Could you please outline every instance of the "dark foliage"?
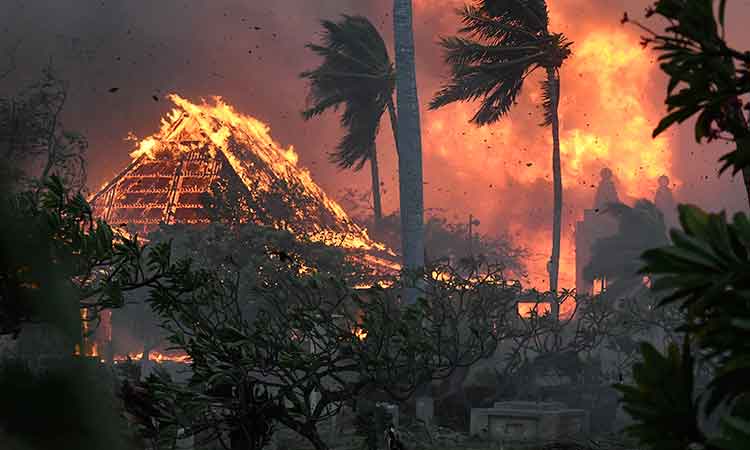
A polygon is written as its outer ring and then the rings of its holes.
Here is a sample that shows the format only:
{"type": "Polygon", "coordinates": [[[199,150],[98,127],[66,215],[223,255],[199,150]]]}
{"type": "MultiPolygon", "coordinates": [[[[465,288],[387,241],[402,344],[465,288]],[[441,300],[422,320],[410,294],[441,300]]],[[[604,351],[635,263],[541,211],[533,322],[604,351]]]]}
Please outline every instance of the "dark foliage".
{"type": "Polygon", "coordinates": [[[124,421],[119,414],[121,407],[114,393],[115,381],[95,360],[61,358],[58,365],[41,372],[33,372],[21,361],[4,361],[0,368],[0,443],[4,447],[14,445],[23,450],[74,450],[108,448],[114,450],[134,449],[124,421]]]}
{"type": "Polygon", "coordinates": [[[93,218],[90,207],[81,194],[71,194],[59,177],[53,175],[40,190],[0,195],[0,334],[18,334],[24,324],[40,322],[55,324],[65,330],[69,336],[80,336],[79,309],[89,309],[92,320],[98,320],[98,312],[104,309],[122,307],[124,300],[124,293],[144,286],[158,278],[161,269],[152,257],[168,250],[162,246],[147,250],[137,241],[117,232],[104,222],[93,218]]]}
{"type": "Polygon", "coordinates": [[[365,292],[354,290],[336,278],[285,271],[287,275],[273,279],[248,280],[252,286],[240,297],[242,277],[227,277],[225,273],[195,268],[187,261],[174,263],[172,274],[162,285],[152,291],[150,303],[160,316],[172,344],[188,353],[192,359],[192,380],[187,386],[163,378],[149,380],[154,389],[164,393],[160,400],[169,404],[161,410],[169,411],[165,423],[177,423],[192,433],[209,423],[220,430],[233,430],[247,420],[247,410],[259,410],[272,422],[282,424],[307,439],[317,448],[326,448],[315,426],[362,393],[380,391],[402,401],[407,398],[425,381],[447,377],[456,367],[467,366],[493,353],[498,340],[506,338],[516,317],[515,306],[516,291],[491,271],[480,280],[470,280],[447,268],[435,268],[434,272],[442,275],[425,279],[423,296],[428,299],[402,310],[396,297],[399,287],[387,290],[375,288],[365,292]],[[220,405],[230,416],[210,417],[211,405],[220,405]],[[244,312],[247,302],[260,306],[252,317],[244,312]],[[227,419],[241,413],[238,423],[227,419]],[[227,396],[218,396],[218,392],[233,392],[227,396]],[[357,338],[356,330],[367,333],[357,338]],[[260,396],[249,395],[257,388],[260,396]]]}
{"type": "Polygon", "coordinates": [[[584,276],[588,281],[592,281],[596,278],[606,278],[608,290],[615,291],[619,295],[628,295],[643,285],[643,276],[638,273],[642,263],[640,256],[647,249],[665,246],[669,241],[663,215],[652,202],[645,200],[638,200],[632,208],[621,203],[608,205],[602,213],[614,216],[618,222],[618,231],[613,236],[597,240],[592,247],[592,255],[589,263],[584,269],[584,276]]]}
{"type": "Polygon", "coordinates": [[[748,338],[750,318],[750,222],[744,213],[738,213],[730,224],[724,214],[708,214],[693,206],[680,205],[679,210],[682,229],[671,231],[673,245],[644,252],[643,259],[647,262],[641,271],[654,277],[653,289],[666,295],[658,306],[677,304],[684,314],[682,324],[677,330],[686,334],[681,353],[677,346],[671,347],[667,356],[663,356],[650,346],[643,345],[644,363],[634,367],[635,386],[617,386],[625,394],[624,403],[637,422],[630,430],[644,443],[654,448],[682,448],[691,442],[711,448],[738,449],[750,446],[750,417],[746,408],[749,389],[745,381],[750,374],[748,338]],[[707,361],[716,368],[707,389],[699,395],[694,386],[695,361],[707,361]],[[728,409],[728,414],[722,418],[723,428],[719,436],[709,436],[699,425],[698,418],[703,414],[715,414],[728,409]]]}
{"type": "Polygon", "coordinates": [[[309,49],[324,58],[321,66],[314,70],[303,72],[300,76],[310,81],[309,108],[302,113],[307,120],[332,108],[345,107],[340,122],[347,132],[330,159],[342,168],[354,168],[360,170],[375,151],[374,145],[381,118],[392,99],[395,83],[394,67],[382,37],[372,23],[364,17],[344,15],[339,22],[323,21],[323,45],[307,44],[309,49]]]}
{"type": "Polygon", "coordinates": [[[662,69],[669,78],[666,102],[669,114],[661,120],[654,132],[655,137],[676,123],[681,123],[698,113],[695,129],[695,141],[720,139],[733,142],[737,148],[721,157],[723,164],[720,173],[731,168],[734,174],[750,164],[750,130],[748,126],[748,115],[750,108],[742,96],[750,92],[750,52],[742,52],[729,47],[725,40],[725,11],[728,0],[712,0],[658,0],[647,12],[646,17],[657,16],[666,20],[668,24],[663,33],[658,33],[625,16],[622,22],[633,22],[647,33],[642,42],[646,46],[651,45],[659,54],[662,69]]]}
{"type": "Polygon", "coordinates": [[[340,168],[360,171],[368,161],[371,167],[373,206],[376,223],[383,217],[380,193],[381,186],[377,157],[376,140],[383,114],[388,108],[394,136],[396,128],[393,95],[395,88],[395,70],[382,37],[373,24],[365,17],[344,15],[339,22],[323,21],[323,45],[308,44],[308,48],[323,58],[322,64],[317,69],[303,72],[300,76],[309,80],[308,109],[303,112],[303,117],[307,120],[330,109],[336,110],[343,105],[340,122],[346,133],[334,152],[330,153],[330,160],[340,168]]]}

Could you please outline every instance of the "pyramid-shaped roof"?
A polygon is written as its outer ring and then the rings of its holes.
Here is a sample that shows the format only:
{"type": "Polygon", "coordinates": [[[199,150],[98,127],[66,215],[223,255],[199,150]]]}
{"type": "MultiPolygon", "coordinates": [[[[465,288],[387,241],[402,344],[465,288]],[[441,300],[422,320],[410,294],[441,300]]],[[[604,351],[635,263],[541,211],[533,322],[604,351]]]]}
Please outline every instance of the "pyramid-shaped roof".
{"type": "Polygon", "coordinates": [[[196,224],[207,223],[212,219],[205,205],[207,194],[219,192],[238,193],[241,214],[245,219],[262,225],[285,229],[297,236],[342,247],[394,254],[368,237],[366,231],[353,222],[342,208],[313,181],[308,171],[297,166],[297,156],[292,148],[283,149],[270,137],[268,127],[260,121],[237,112],[218,97],[211,103],[194,104],[174,94],[169,97],[176,106],[162,121],[161,130],[140,141],[130,164],[90,199],[95,215],[114,225],[124,225],[141,233],[152,231],[161,223],[179,223],[196,224]]]}

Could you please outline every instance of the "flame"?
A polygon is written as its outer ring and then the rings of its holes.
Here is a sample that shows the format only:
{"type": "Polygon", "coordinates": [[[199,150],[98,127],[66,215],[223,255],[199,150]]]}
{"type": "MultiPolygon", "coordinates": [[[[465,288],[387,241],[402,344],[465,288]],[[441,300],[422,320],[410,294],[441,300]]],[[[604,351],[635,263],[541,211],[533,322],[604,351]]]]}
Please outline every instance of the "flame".
{"type": "MultiPolygon", "coordinates": [[[[90,312],[88,308],[81,308],[79,313],[81,321],[81,330],[82,344],[75,344],[73,355],[75,356],[98,357],[100,356],[99,344],[94,337],[90,335],[90,323],[92,319],[89,316],[90,312]]],[[[109,319],[111,315],[104,314],[103,320],[106,327],[109,325],[109,319]]],[[[106,329],[104,333],[109,333],[106,329]]]]}
{"type": "Polygon", "coordinates": [[[353,334],[358,340],[363,341],[367,336],[368,332],[360,327],[356,326],[351,328],[351,330],[353,334]]]}
{"type": "MultiPolygon", "coordinates": [[[[585,209],[591,209],[600,169],[608,167],[614,172],[620,198],[629,203],[638,198],[653,199],[660,175],[669,175],[674,190],[683,184],[674,172],[672,151],[677,143],[669,133],[652,140],[651,133],[663,114],[663,76],[653,55],[639,45],[639,31],[621,27],[617,22],[621,14],[601,5],[583,5],[581,0],[550,0],[550,30],[563,31],[574,43],[573,54],[561,71],[561,97],[559,110],[563,185],[563,224],[559,282],[560,288],[574,288],[576,269],[574,227],[585,209]],[[594,9],[591,16],[580,17],[581,8],[594,9]]],[[[512,237],[515,244],[527,248],[531,256],[525,260],[530,277],[523,284],[543,291],[549,288],[547,265],[551,251],[552,191],[551,152],[552,144],[551,129],[536,126],[542,121],[540,82],[544,74],[540,71],[526,80],[523,91],[510,115],[490,126],[478,127],[468,122],[479,107],[477,102],[454,104],[441,110],[423,112],[423,144],[425,172],[425,205],[433,207],[449,206],[451,212],[461,217],[470,214],[481,218],[483,230],[489,234],[503,232],[512,237]]],[[[414,0],[416,13],[427,23],[433,24],[429,34],[455,35],[461,23],[452,8],[466,4],[465,0],[414,0]]],[[[431,96],[446,80],[446,70],[420,73],[424,95],[431,96]]],[[[575,306],[571,301],[561,306],[562,318],[571,313],[575,306]]]]}
{"type": "MultiPolygon", "coordinates": [[[[308,170],[296,166],[299,158],[293,147],[284,149],[271,138],[268,125],[252,117],[240,113],[217,96],[210,104],[203,99],[200,104],[193,103],[175,94],[170,94],[168,98],[176,105],[162,120],[159,132],[138,141],[136,150],[130,154],[132,158],[156,158],[161,151],[179,149],[183,151],[190,151],[208,144],[209,152],[214,158],[219,151],[224,155],[234,171],[247,186],[257,185],[260,190],[270,191],[274,179],[281,179],[304,187],[306,196],[313,198],[334,216],[338,227],[344,229],[334,231],[315,223],[316,229],[305,236],[314,241],[351,249],[384,251],[394,256],[385,246],[370,239],[366,230],[356,225],[348,216],[341,206],[326,195],[313,180],[308,170]],[[272,175],[254,169],[253,157],[259,159],[272,171],[272,175]],[[243,151],[252,151],[252,159],[243,157],[243,151]]],[[[297,210],[295,219],[301,221],[307,219],[303,210],[297,210]]]]}
{"type": "MultiPolygon", "coordinates": [[[[187,364],[192,361],[189,355],[182,353],[167,354],[156,351],[151,351],[149,354],[149,360],[160,364],[167,361],[172,362],[187,364]]],[[[117,355],[113,358],[115,363],[121,363],[127,361],[129,357],[133,361],[140,361],[143,357],[143,352],[138,352],[136,353],[131,353],[124,355],[117,355]]]]}

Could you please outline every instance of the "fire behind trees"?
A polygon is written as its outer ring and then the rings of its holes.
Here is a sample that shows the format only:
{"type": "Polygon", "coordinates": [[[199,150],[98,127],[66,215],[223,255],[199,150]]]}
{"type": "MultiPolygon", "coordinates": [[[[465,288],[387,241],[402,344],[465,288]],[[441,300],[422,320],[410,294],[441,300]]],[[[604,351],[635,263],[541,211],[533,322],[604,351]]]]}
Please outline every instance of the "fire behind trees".
{"type": "Polygon", "coordinates": [[[152,417],[168,429],[182,428],[186,433],[212,440],[227,438],[243,449],[253,442],[264,442],[253,434],[257,418],[253,414],[262,408],[268,421],[285,426],[307,439],[317,449],[327,448],[316,426],[365,393],[379,391],[404,401],[425,381],[448,377],[456,367],[467,366],[494,353],[498,341],[515,332],[517,287],[508,283],[492,270],[480,280],[463,278],[457,272],[441,267],[425,278],[423,301],[403,309],[398,295],[399,287],[356,290],[338,278],[320,275],[301,275],[292,271],[284,275],[250,281],[251,286],[242,286],[249,280],[179,263],[171,277],[153,288],[148,302],[161,318],[171,343],[192,357],[190,384],[175,383],[164,372],[151,377],[145,385],[159,412],[152,417]]]}

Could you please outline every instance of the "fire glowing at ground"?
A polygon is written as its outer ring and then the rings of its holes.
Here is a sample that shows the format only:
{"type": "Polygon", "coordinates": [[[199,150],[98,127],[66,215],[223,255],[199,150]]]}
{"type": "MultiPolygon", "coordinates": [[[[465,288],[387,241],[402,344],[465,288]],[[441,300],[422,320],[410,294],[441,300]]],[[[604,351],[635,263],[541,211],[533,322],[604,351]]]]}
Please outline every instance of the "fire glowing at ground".
{"type": "Polygon", "coordinates": [[[359,327],[353,327],[352,332],[357,339],[361,341],[365,339],[367,336],[367,331],[359,327]]]}
{"type": "MultiPolygon", "coordinates": [[[[149,360],[158,363],[168,362],[173,362],[187,364],[191,362],[191,359],[189,355],[183,353],[171,354],[166,354],[155,351],[151,351],[149,354],[149,360]]],[[[138,353],[132,353],[125,355],[116,355],[113,362],[117,363],[127,362],[128,358],[132,361],[140,361],[143,357],[143,351],[138,353]]]]}

